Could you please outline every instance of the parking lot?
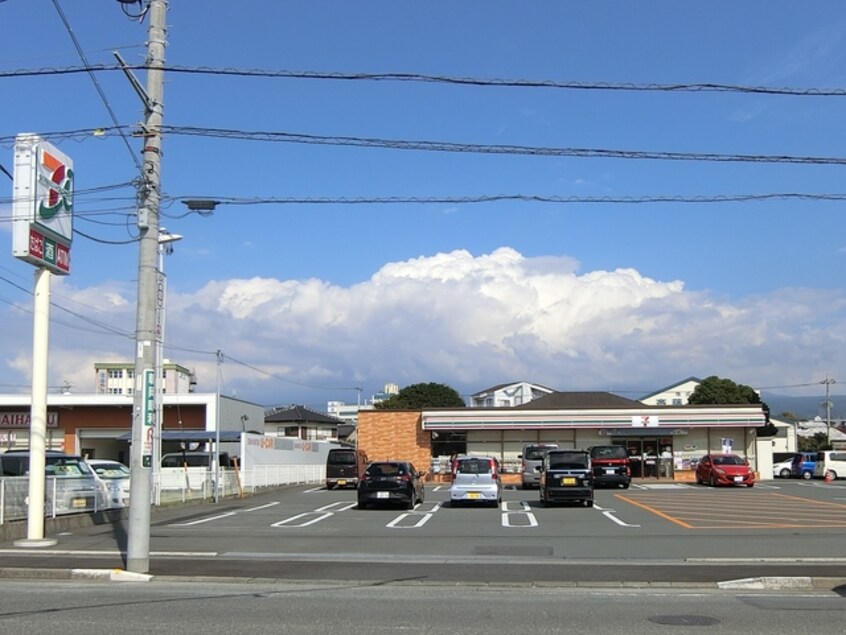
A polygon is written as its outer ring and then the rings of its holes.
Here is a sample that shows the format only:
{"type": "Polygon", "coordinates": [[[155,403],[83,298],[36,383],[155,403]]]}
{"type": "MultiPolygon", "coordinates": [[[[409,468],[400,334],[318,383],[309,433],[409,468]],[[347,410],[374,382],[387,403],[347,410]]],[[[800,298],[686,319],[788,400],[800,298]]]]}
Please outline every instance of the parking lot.
{"type": "MultiPolygon", "coordinates": [[[[410,510],[398,507],[356,508],[356,492],[317,486],[290,486],[248,498],[162,509],[154,512],[151,527],[151,568],[156,574],[334,578],[391,578],[413,572],[425,579],[493,581],[596,579],[700,580],[749,577],[753,571],[763,575],[846,575],[846,559],[842,555],[842,538],[846,520],[846,481],[833,482],[788,480],[759,483],[753,488],[711,488],[694,484],[663,482],[634,483],[630,489],[599,489],[593,507],[578,505],[541,506],[537,491],[506,487],[500,506],[450,506],[448,486],[428,484],[424,501],[410,510]]],[[[0,550],[5,566],[83,566],[120,567],[126,538],[125,525],[106,524],[60,534],[56,547],[27,551],[6,543],[0,550]]]]}

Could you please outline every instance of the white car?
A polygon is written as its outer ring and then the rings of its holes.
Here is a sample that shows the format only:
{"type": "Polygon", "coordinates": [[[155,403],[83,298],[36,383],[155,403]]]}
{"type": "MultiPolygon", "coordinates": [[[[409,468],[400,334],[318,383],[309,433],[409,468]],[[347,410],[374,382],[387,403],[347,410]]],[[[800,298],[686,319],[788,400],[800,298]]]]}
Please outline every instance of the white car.
{"type": "Polygon", "coordinates": [[[107,499],[106,506],[112,508],[127,507],[129,503],[130,485],[130,468],[118,461],[103,459],[89,459],[85,462],[91,467],[101,485],[107,499]]]}
{"type": "Polygon", "coordinates": [[[792,468],[793,459],[792,458],[779,462],[773,463],[773,478],[789,478],[793,475],[792,468]]]}
{"type": "Polygon", "coordinates": [[[497,459],[485,456],[458,456],[454,462],[452,481],[450,488],[450,498],[452,506],[457,506],[464,503],[483,503],[498,505],[501,501],[501,494],[502,490],[497,459]]]}

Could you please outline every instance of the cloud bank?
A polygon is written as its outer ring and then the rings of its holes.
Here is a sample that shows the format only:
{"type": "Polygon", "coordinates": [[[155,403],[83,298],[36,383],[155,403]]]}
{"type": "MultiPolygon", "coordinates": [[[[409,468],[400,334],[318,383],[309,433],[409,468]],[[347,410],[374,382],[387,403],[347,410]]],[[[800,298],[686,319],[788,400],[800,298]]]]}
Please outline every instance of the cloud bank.
{"type": "MultiPolygon", "coordinates": [[[[283,280],[262,277],[211,281],[195,292],[169,294],[166,326],[167,358],[197,371],[200,391],[215,391],[217,375],[214,351],[223,351],[223,392],[260,404],[303,403],[316,407],[335,399],[355,401],[354,387],[361,387],[365,398],[390,381],[402,385],[432,381],[447,383],[466,395],[498,383],[527,379],[560,390],[612,390],[635,398],[688,376],[718,374],[757,387],[799,384],[841,370],[846,356],[846,297],[842,290],[790,289],[730,302],[701,291],[688,291],[681,280],[659,281],[628,268],[580,273],[577,261],[566,256],[528,257],[506,247],[479,256],[460,250],[386,264],[367,281],[344,288],[319,279],[283,280]]],[[[93,362],[132,359],[133,339],[95,335],[91,324],[76,323],[87,331],[56,325],[51,343],[51,386],[70,380],[79,393],[94,389],[93,362]]],[[[120,323],[126,332],[134,333],[134,289],[108,285],[77,290],[62,281],[59,296],[90,306],[96,302],[98,322],[120,323]]],[[[24,383],[28,378],[30,346],[6,339],[6,383],[24,383]],[[8,381],[9,372],[20,373],[17,381],[8,381]]],[[[20,329],[28,329],[27,315],[18,315],[20,329]]]]}

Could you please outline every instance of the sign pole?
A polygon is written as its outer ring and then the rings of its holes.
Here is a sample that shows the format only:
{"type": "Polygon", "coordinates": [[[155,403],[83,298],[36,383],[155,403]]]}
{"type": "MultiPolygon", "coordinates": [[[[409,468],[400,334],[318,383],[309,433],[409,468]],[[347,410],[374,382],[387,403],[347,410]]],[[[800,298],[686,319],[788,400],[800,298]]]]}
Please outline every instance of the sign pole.
{"type": "Polygon", "coordinates": [[[50,271],[42,267],[36,270],[34,299],[32,381],[30,440],[27,539],[15,541],[15,546],[50,546],[56,544],[56,539],[44,539],[46,463],[47,387],[50,293],[50,271]]]}

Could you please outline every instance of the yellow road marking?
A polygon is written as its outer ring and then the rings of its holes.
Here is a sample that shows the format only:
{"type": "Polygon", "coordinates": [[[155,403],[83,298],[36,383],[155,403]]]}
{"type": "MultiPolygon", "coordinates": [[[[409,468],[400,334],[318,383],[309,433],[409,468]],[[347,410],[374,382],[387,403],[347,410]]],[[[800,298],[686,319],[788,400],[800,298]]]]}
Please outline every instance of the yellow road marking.
{"type": "Polygon", "coordinates": [[[673,523],[688,529],[693,529],[696,528],[680,520],[662,512],[661,511],[632,499],[624,495],[616,494],[617,497],[623,500],[648,511],[673,523]]]}

